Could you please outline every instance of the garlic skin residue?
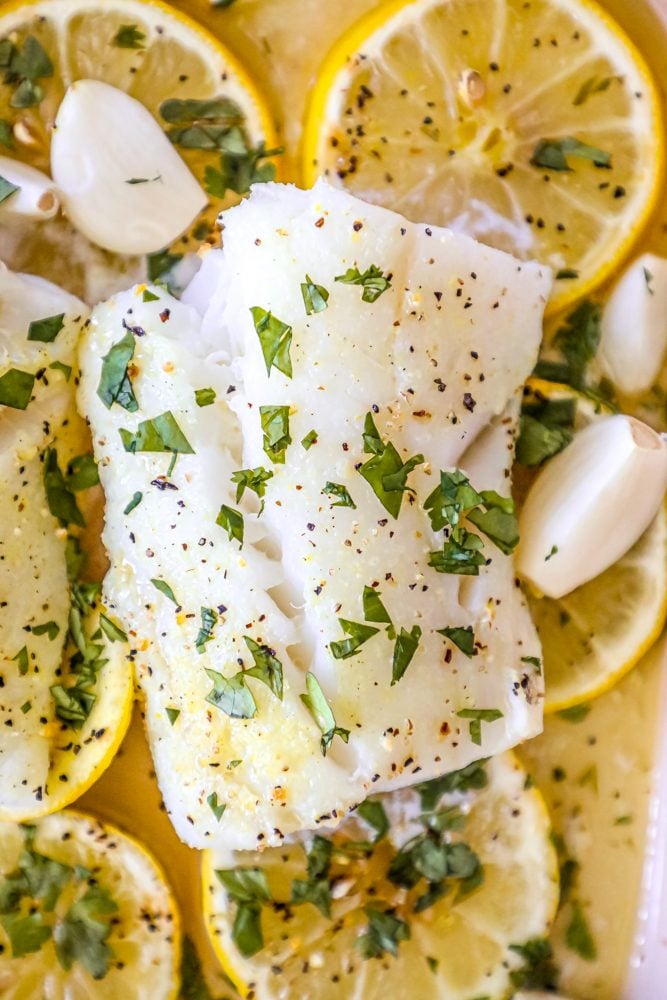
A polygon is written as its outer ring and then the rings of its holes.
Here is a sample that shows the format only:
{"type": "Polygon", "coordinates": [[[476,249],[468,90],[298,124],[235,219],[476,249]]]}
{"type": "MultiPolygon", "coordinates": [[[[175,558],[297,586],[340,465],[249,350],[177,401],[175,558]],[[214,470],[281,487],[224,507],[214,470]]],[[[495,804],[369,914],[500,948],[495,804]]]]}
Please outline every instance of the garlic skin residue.
{"type": "Polygon", "coordinates": [[[0,175],[19,189],[0,204],[0,219],[5,215],[12,215],[45,220],[53,217],[61,206],[54,182],[44,173],[20,161],[4,156],[0,156],[0,175]]]}
{"type": "Polygon", "coordinates": [[[75,227],[96,244],[111,251],[128,254],[147,254],[161,250],[180,236],[207,203],[206,195],[151,113],[138,101],[116,88],[96,80],[80,80],[70,86],[58,110],[51,146],[51,170],[62,196],[64,208],[75,227]]]}
{"type": "Polygon", "coordinates": [[[626,553],[648,527],[663,501],[667,484],[667,439],[633,417],[615,415],[595,421],[578,433],[566,449],[547,463],[530,489],[519,520],[520,542],[516,557],[516,570],[541,593],[553,598],[559,598],[602,573],[626,553]]]}
{"type": "Polygon", "coordinates": [[[628,267],[615,286],[603,311],[601,327],[601,337],[598,357],[603,371],[620,391],[627,395],[636,395],[647,391],[658,377],[667,349],[667,260],[646,252],[628,267]]]}

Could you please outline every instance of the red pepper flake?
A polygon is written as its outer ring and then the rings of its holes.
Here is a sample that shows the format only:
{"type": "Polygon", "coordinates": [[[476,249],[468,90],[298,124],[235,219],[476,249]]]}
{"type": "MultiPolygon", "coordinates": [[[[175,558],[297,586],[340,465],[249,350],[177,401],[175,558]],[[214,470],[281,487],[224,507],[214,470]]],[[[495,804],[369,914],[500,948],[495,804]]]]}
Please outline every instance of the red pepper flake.
{"type": "Polygon", "coordinates": [[[359,232],[363,227],[363,223],[362,222],[357,220],[353,224],[353,229],[355,232],[359,232]]]}
{"type": "Polygon", "coordinates": [[[160,312],[159,316],[160,320],[164,323],[168,321],[170,317],[170,308],[166,308],[160,312]]]}
{"type": "Polygon", "coordinates": [[[324,217],[321,217],[315,221],[315,227],[320,228],[324,227],[325,221],[324,217]]]}

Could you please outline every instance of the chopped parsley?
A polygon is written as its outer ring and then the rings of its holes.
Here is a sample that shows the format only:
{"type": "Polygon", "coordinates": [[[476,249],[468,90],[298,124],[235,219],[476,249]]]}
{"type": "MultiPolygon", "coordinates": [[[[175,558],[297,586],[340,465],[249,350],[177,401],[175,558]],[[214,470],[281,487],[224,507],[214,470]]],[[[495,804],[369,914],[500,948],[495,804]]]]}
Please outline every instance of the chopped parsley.
{"type": "Polygon", "coordinates": [[[171,411],[167,411],[154,418],[141,421],[135,433],[121,428],[119,432],[125,451],[133,453],[142,452],[170,452],[174,454],[194,454],[194,450],[181,430],[171,411]]]}
{"type": "Polygon", "coordinates": [[[217,198],[223,199],[229,190],[239,194],[247,193],[253,184],[272,181],[275,177],[276,169],[270,159],[283,153],[283,147],[267,149],[263,140],[254,148],[249,142],[243,130],[236,125],[216,136],[216,146],[221,151],[220,170],[208,165],[204,173],[204,186],[207,192],[217,198]]]}
{"type": "Polygon", "coordinates": [[[518,989],[533,990],[549,989],[553,990],[557,989],[559,976],[559,972],[553,960],[553,950],[551,944],[547,938],[532,938],[521,944],[512,944],[508,947],[523,960],[523,966],[510,972],[510,978],[513,986],[518,989]]]}
{"type": "Polygon", "coordinates": [[[213,638],[213,633],[218,620],[218,614],[213,608],[201,607],[201,624],[195,642],[195,646],[199,654],[203,654],[207,643],[213,638]]]}
{"type": "Polygon", "coordinates": [[[232,930],[232,939],[241,954],[245,957],[251,957],[264,947],[264,941],[261,926],[261,907],[272,898],[265,872],[258,867],[240,867],[235,869],[216,870],[215,874],[227,893],[229,900],[237,904],[237,908],[232,930]]]}
{"type": "Polygon", "coordinates": [[[44,464],[43,479],[48,507],[52,515],[60,520],[63,525],[74,524],[80,527],[85,527],[85,521],[74,496],[58,464],[57,450],[49,448],[44,452],[44,464]]]}
{"type": "Polygon", "coordinates": [[[318,433],[313,429],[307,433],[301,441],[302,446],[307,452],[318,440],[318,433]]]}
{"type": "Polygon", "coordinates": [[[259,406],[260,417],[263,434],[263,449],[269,458],[276,464],[284,464],[286,450],[292,440],[289,430],[289,406],[283,405],[259,406]]]}
{"type": "Polygon", "coordinates": [[[565,448],[573,439],[577,405],[575,398],[564,399],[541,399],[524,403],[520,423],[520,434],[517,442],[516,455],[517,462],[532,468],[539,465],[565,448]]]}
{"type": "Polygon", "coordinates": [[[476,745],[481,746],[482,742],[482,736],[481,723],[491,723],[498,720],[503,717],[503,713],[498,709],[462,709],[455,714],[462,719],[469,720],[469,732],[472,742],[476,745]]]}
{"type": "Polygon", "coordinates": [[[132,49],[136,50],[145,48],[144,43],[146,39],[145,33],[140,30],[136,24],[129,24],[127,25],[121,25],[112,40],[111,44],[119,48],[132,49]]]}
{"type": "Polygon", "coordinates": [[[653,280],[654,276],[646,267],[643,267],[643,273],[645,284],[648,292],[652,297],[655,293],[651,284],[653,280]]]}
{"type": "Polygon", "coordinates": [[[362,598],[362,602],[365,621],[380,623],[392,624],[391,618],[382,601],[380,592],[369,586],[364,586],[362,598]]]}
{"type": "Polygon", "coordinates": [[[531,165],[539,168],[563,172],[573,170],[568,161],[572,157],[590,161],[598,168],[611,168],[612,163],[611,154],[600,149],[582,142],[574,137],[566,137],[559,139],[542,139],[537,143],[530,160],[531,165]]]}
{"type": "Polygon", "coordinates": [[[335,737],[339,736],[344,743],[348,743],[350,731],[336,725],[334,714],[316,677],[312,672],[307,672],[306,677],[307,692],[299,696],[317,724],[322,734],[320,745],[323,756],[325,756],[335,737]]]}
{"type": "Polygon", "coordinates": [[[392,909],[388,907],[381,911],[375,904],[365,906],[364,911],[368,919],[368,924],[364,933],[357,938],[355,945],[365,959],[380,958],[387,953],[397,956],[399,943],[410,939],[410,928],[406,922],[395,915],[392,909]]]}
{"type": "Polygon", "coordinates": [[[418,454],[403,462],[393,443],[382,441],[373,419],[372,412],[367,412],[365,419],[363,436],[364,452],[373,456],[357,470],[369,484],[385,509],[395,518],[399,517],[404,491],[414,495],[414,490],[407,486],[407,477],[416,467],[424,463],[424,455],[418,454]]]}
{"type": "Polygon", "coordinates": [[[69,382],[71,375],[72,371],[72,367],[63,363],[64,362],[56,361],[48,365],[50,370],[60,371],[63,375],[66,382],[69,382]]]}
{"type": "Polygon", "coordinates": [[[371,638],[379,632],[379,628],[354,622],[343,618],[338,618],[339,623],[344,633],[348,638],[331,642],[329,646],[332,656],[337,659],[347,659],[351,657],[371,638]]]}
{"type": "Polygon", "coordinates": [[[242,548],[244,539],[244,519],[242,513],[235,509],[223,504],[216,519],[216,523],[227,531],[229,540],[238,540],[240,548],[242,548]]]}
{"type": "Polygon", "coordinates": [[[49,641],[54,641],[60,631],[59,625],[54,621],[49,621],[40,625],[32,627],[31,631],[33,635],[38,636],[47,635],[49,641]]]}
{"type": "Polygon", "coordinates": [[[329,292],[323,286],[313,283],[310,277],[306,275],[305,282],[302,282],[300,286],[304,304],[306,315],[310,315],[314,313],[320,313],[326,309],[329,297],[329,292]]]}
{"type": "Polygon", "coordinates": [[[1,145],[8,149],[14,149],[13,132],[11,123],[4,119],[0,119],[0,145],[1,145]]]}
{"type": "Polygon", "coordinates": [[[203,388],[195,391],[195,400],[198,407],[205,407],[211,405],[216,401],[216,393],[214,389],[210,388],[203,388]]]}
{"type": "Polygon", "coordinates": [[[328,876],[333,849],[333,845],[331,841],[319,835],[315,835],[307,852],[307,880],[294,879],[291,888],[291,903],[296,905],[308,902],[315,906],[325,917],[330,918],[331,914],[331,885],[328,876]]]}
{"type": "Polygon", "coordinates": [[[132,498],[127,504],[123,511],[124,515],[128,515],[130,513],[142,502],[143,496],[143,492],[138,491],[133,494],[132,498]]]}
{"type": "Polygon", "coordinates": [[[291,379],[293,373],[290,352],[292,337],[292,327],[261,307],[255,306],[250,309],[252,315],[255,329],[258,336],[268,376],[270,376],[272,366],[291,379]]]}
{"type": "Polygon", "coordinates": [[[105,614],[101,613],[99,621],[100,627],[102,631],[111,642],[128,642],[128,637],[124,630],[105,614]]]}
{"type": "Polygon", "coordinates": [[[129,412],[137,412],[138,404],[128,371],[128,367],[134,355],[136,343],[133,333],[128,329],[123,338],[111,346],[110,350],[102,359],[101,371],[97,394],[109,410],[115,402],[129,412]]]}
{"type": "Polygon", "coordinates": [[[0,204],[5,201],[14,194],[20,190],[21,188],[0,175],[0,204]]]}
{"type": "Polygon", "coordinates": [[[363,287],[362,296],[362,302],[373,303],[387,290],[391,287],[391,274],[384,275],[383,271],[372,263],[363,273],[356,267],[348,268],[345,273],[334,278],[336,282],[352,285],[358,285],[363,287]]]}
{"type": "Polygon", "coordinates": [[[571,723],[580,723],[587,717],[591,710],[590,704],[582,703],[584,704],[575,705],[569,708],[561,710],[557,713],[559,717],[571,723]]]}
{"type": "Polygon", "coordinates": [[[598,78],[596,75],[586,79],[579,89],[573,101],[573,106],[581,106],[593,95],[607,90],[612,82],[613,77],[606,77],[598,78]]]}
{"type": "Polygon", "coordinates": [[[246,489],[248,489],[256,494],[262,501],[260,512],[263,508],[264,503],[263,499],[266,491],[266,482],[275,476],[273,472],[268,470],[263,467],[255,467],[257,468],[239,470],[233,473],[231,479],[237,486],[236,495],[236,503],[240,502],[246,489]]]}
{"type": "Polygon", "coordinates": [[[169,584],[165,581],[157,578],[152,578],[150,581],[155,588],[157,590],[165,596],[178,607],[180,607],[180,605],[176,598],[173,590],[169,584]]]}
{"type": "Polygon", "coordinates": [[[590,962],[595,961],[598,953],[596,944],[582,906],[578,901],[573,901],[572,906],[572,916],[565,932],[565,940],[566,946],[584,960],[590,962]]]}
{"type": "Polygon", "coordinates": [[[392,686],[400,680],[404,675],[417,650],[422,633],[421,629],[418,625],[414,625],[409,631],[402,627],[396,638],[392,662],[392,686]]]}
{"type": "Polygon", "coordinates": [[[440,777],[414,786],[416,791],[420,796],[422,810],[428,812],[433,811],[441,797],[445,794],[453,792],[466,792],[472,790],[479,790],[488,786],[488,775],[485,768],[486,760],[479,760],[472,763],[463,768],[440,777]]]}
{"type": "Polygon", "coordinates": [[[176,283],[173,277],[173,271],[183,258],[183,254],[175,254],[165,250],[146,256],[148,278],[150,282],[155,284],[159,282],[165,285],[170,292],[174,291],[176,283]]]}
{"type": "Polygon", "coordinates": [[[357,808],[356,813],[363,821],[369,825],[374,832],[373,843],[377,843],[384,838],[389,830],[389,821],[386,813],[381,801],[373,799],[365,799],[357,808]]]}
{"type": "Polygon", "coordinates": [[[27,339],[33,341],[47,343],[52,343],[63,328],[64,324],[64,313],[52,316],[30,322],[27,339]]]}
{"type": "Polygon", "coordinates": [[[19,674],[23,676],[23,675],[27,674],[29,667],[29,654],[26,646],[23,646],[16,655],[11,659],[17,663],[19,674]]]}
{"type": "Polygon", "coordinates": [[[43,98],[43,90],[38,80],[53,76],[53,65],[47,53],[34,36],[28,34],[19,50],[9,39],[3,39],[0,43],[0,69],[4,70],[3,82],[16,87],[10,99],[10,106],[14,108],[25,108],[37,106],[43,98]]]}
{"type": "Polygon", "coordinates": [[[0,377],[0,404],[16,409],[25,410],[30,402],[35,380],[35,375],[12,367],[0,377]]]}
{"type": "Polygon", "coordinates": [[[258,707],[251,692],[244,682],[244,672],[239,672],[231,677],[226,677],[217,672],[206,668],[206,673],[213,682],[214,686],[212,690],[206,697],[206,701],[233,718],[254,718],[258,707]]]}
{"type": "Polygon", "coordinates": [[[281,661],[275,655],[275,651],[265,645],[260,645],[247,635],[243,637],[253,659],[254,667],[245,671],[245,676],[260,679],[281,701],[283,697],[283,669],[281,661]]]}
{"type": "Polygon", "coordinates": [[[331,507],[349,507],[356,510],[356,505],[352,499],[347,489],[344,485],[328,481],[325,485],[322,491],[325,495],[337,497],[336,501],[331,503],[331,507]]]}
{"type": "Polygon", "coordinates": [[[216,820],[219,822],[226,809],[226,803],[219,803],[217,792],[214,791],[207,796],[207,802],[216,820]]]}
{"type": "Polygon", "coordinates": [[[165,711],[171,726],[173,727],[181,713],[180,709],[178,709],[171,707],[167,707],[165,711]]]}
{"type": "Polygon", "coordinates": [[[68,463],[66,470],[65,480],[68,488],[76,492],[89,489],[99,484],[99,477],[97,464],[94,458],[91,454],[82,454],[71,459],[68,463]]]}
{"type": "Polygon", "coordinates": [[[146,303],[159,300],[159,295],[154,293],[149,289],[145,288],[142,294],[142,302],[146,303]]]}
{"type": "Polygon", "coordinates": [[[436,631],[452,642],[466,657],[471,658],[477,654],[477,650],[475,646],[475,638],[474,631],[472,626],[450,626],[436,631]]]}

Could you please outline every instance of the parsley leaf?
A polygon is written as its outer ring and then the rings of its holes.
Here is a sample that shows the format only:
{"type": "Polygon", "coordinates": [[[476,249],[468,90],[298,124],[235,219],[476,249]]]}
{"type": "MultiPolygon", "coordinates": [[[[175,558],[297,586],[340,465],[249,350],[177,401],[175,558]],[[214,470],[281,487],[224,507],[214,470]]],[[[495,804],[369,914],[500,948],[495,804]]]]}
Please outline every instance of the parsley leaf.
{"type": "Polygon", "coordinates": [[[232,939],[243,956],[250,957],[258,952],[265,945],[261,928],[261,906],[272,898],[265,872],[261,868],[244,867],[242,868],[215,871],[216,876],[225,889],[229,899],[238,905],[232,931],[232,939]]]}
{"type": "Polygon", "coordinates": [[[159,300],[160,296],[154,293],[147,288],[145,288],[142,294],[142,302],[146,303],[159,300]]]}
{"type": "Polygon", "coordinates": [[[332,841],[316,834],[307,853],[307,870],[308,878],[304,880],[293,879],[291,890],[291,903],[295,905],[308,902],[317,907],[324,916],[329,918],[331,914],[331,888],[328,876],[333,848],[332,841]]]}
{"type": "Polygon", "coordinates": [[[39,951],[50,938],[52,933],[50,926],[44,924],[43,914],[39,911],[22,916],[18,913],[7,913],[0,916],[0,922],[10,941],[13,958],[18,958],[39,951]]]}
{"type": "Polygon", "coordinates": [[[134,334],[128,329],[123,338],[111,346],[110,350],[102,359],[100,379],[97,391],[97,395],[109,410],[115,402],[130,413],[138,410],[138,405],[128,371],[128,366],[134,355],[136,344],[134,334]]]}
{"type": "Polygon", "coordinates": [[[372,587],[364,586],[362,600],[364,617],[365,621],[380,623],[392,624],[391,618],[382,601],[380,593],[372,587]]]}
{"type": "Polygon", "coordinates": [[[25,410],[31,399],[35,378],[33,374],[12,368],[0,376],[0,404],[16,409],[25,410]]]}
{"type": "Polygon", "coordinates": [[[314,313],[320,313],[326,309],[329,297],[329,292],[323,286],[313,283],[310,277],[306,275],[305,282],[301,283],[301,289],[306,315],[310,315],[314,313]]]}
{"type": "Polygon", "coordinates": [[[334,496],[338,498],[335,502],[331,503],[331,507],[349,507],[356,510],[356,505],[352,499],[347,489],[344,485],[328,481],[321,492],[328,496],[334,496]]]}
{"type": "Polygon", "coordinates": [[[242,129],[236,125],[231,128],[221,130],[216,137],[215,144],[221,153],[220,170],[208,165],[204,173],[204,186],[207,192],[218,198],[224,198],[229,189],[241,195],[249,190],[252,184],[271,181],[275,178],[276,168],[272,162],[262,162],[283,153],[283,148],[267,149],[263,140],[255,147],[251,146],[242,129]]]}
{"type": "Polygon", "coordinates": [[[357,470],[369,484],[384,507],[396,520],[399,515],[404,492],[415,493],[407,484],[407,477],[416,467],[424,462],[424,456],[420,454],[412,457],[404,463],[392,442],[383,442],[375,425],[372,414],[368,412],[365,418],[363,437],[365,453],[369,453],[373,456],[357,470]]]}
{"type": "Polygon", "coordinates": [[[572,906],[572,916],[565,933],[565,942],[567,947],[578,954],[583,960],[591,962],[597,958],[597,947],[583,909],[578,901],[573,901],[572,906]]]}
{"type": "Polygon", "coordinates": [[[217,792],[214,791],[207,796],[207,802],[215,818],[219,822],[226,809],[226,803],[219,803],[217,792]]]}
{"type": "Polygon", "coordinates": [[[254,667],[245,672],[245,676],[250,676],[261,680],[281,701],[283,697],[283,669],[281,661],[276,658],[275,652],[265,645],[260,645],[248,636],[243,636],[244,640],[253,659],[254,667]]]}
{"type": "Polygon", "coordinates": [[[64,313],[52,316],[30,322],[27,339],[30,341],[34,341],[46,343],[52,343],[64,326],[64,313]]]}
{"type": "Polygon", "coordinates": [[[143,497],[143,492],[138,491],[133,494],[132,499],[128,503],[122,512],[127,515],[133,511],[142,501],[143,497]]]}
{"type": "Polygon", "coordinates": [[[140,452],[170,452],[174,454],[194,454],[194,450],[181,430],[171,411],[167,411],[154,418],[142,421],[134,433],[124,429],[119,430],[125,451],[133,453],[140,452]]]}
{"type": "Polygon", "coordinates": [[[553,950],[551,944],[547,938],[532,938],[521,944],[513,944],[509,946],[510,950],[520,956],[524,963],[523,967],[513,970],[510,974],[512,985],[518,989],[534,990],[547,989],[556,989],[558,985],[559,972],[553,960],[553,950]]]}
{"type": "Polygon", "coordinates": [[[246,489],[252,490],[261,500],[265,495],[266,489],[266,482],[274,476],[273,471],[266,470],[263,466],[251,469],[238,470],[232,474],[231,481],[237,485],[236,498],[237,503],[241,500],[246,489]]]}
{"type": "Polygon", "coordinates": [[[398,946],[401,941],[409,940],[411,935],[409,925],[401,919],[395,916],[391,909],[380,910],[377,906],[368,906],[363,908],[369,920],[366,930],[355,942],[355,947],[359,949],[365,959],[380,958],[386,953],[396,956],[398,952],[398,946]]]}
{"type": "Polygon", "coordinates": [[[292,341],[292,327],[261,307],[256,306],[251,308],[254,325],[258,336],[268,375],[270,376],[272,366],[290,378],[293,374],[290,354],[290,349],[292,341]]]}
{"type": "Polygon", "coordinates": [[[113,45],[120,48],[131,49],[143,49],[146,36],[144,32],[140,31],[136,24],[130,24],[128,25],[121,25],[112,40],[113,45]]]}
{"type": "Polygon", "coordinates": [[[216,523],[227,531],[230,540],[234,539],[237,540],[242,548],[244,539],[244,519],[242,513],[224,504],[223,504],[216,519],[216,523]]]}
{"type": "Polygon", "coordinates": [[[373,843],[379,842],[387,833],[389,829],[389,821],[381,800],[367,799],[357,807],[356,813],[373,829],[374,833],[373,843]]]}
{"type": "Polygon", "coordinates": [[[208,988],[202,969],[201,962],[191,938],[185,935],[182,945],[182,955],[180,975],[180,989],[179,996],[180,1000],[215,1000],[208,988]]]}
{"type": "Polygon", "coordinates": [[[481,722],[490,723],[496,721],[503,717],[503,713],[497,709],[461,709],[456,714],[458,718],[469,720],[469,733],[472,741],[475,745],[482,746],[481,726],[481,722]]]}
{"type": "Polygon", "coordinates": [[[154,587],[178,607],[180,607],[180,605],[176,598],[173,590],[167,582],[161,579],[153,578],[150,581],[154,587]]]}
{"type": "Polygon", "coordinates": [[[307,693],[299,695],[302,701],[313,717],[322,733],[321,744],[321,751],[324,757],[337,734],[344,742],[348,744],[350,731],[337,726],[333,712],[316,677],[312,672],[307,672],[306,677],[307,693]]]}
{"type": "Polygon", "coordinates": [[[277,405],[273,406],[259,406],[261,426],[264,433],[263,442],[263,448],[268,457],[276,464],[284,464],[286,450],[292,440],[289,430],[289,406],[277,405]]]}
{"type": "Polygon", "coordinates": [[[600,149],[582,142],[573,136],[559,139],[542,139],[537,143],[530,160],[531,165],[543,169],[558,171],[570,171],[574,169],[569,165],[568,157],[575,157],[590,161],[598,168],[612,168],[611,154],[600,149]]]}
{"type": "Polygon", "coordinates": [[[429,781],[414,785],[415,790],[420,796],[422,811],[433,811],[443,795],[452,792],[463,792],[482,789],[488,785],[488,777],[485,767],[486,761],[482,760],[473,762],[465,767],[429,781]]]}
{"type": "Polygon", "coordinates": [[[362,273],[358,267],[348,268],[345,273],[334,278],[336,282],[353,285],[359,285],[363,287],[362,302],[373,303],[387,290],[391,287],[391,274],[384,275],[383,271],[376,265],[372,264],[362,273]]]}
{"type": "Polygon", "coordinates": [[[80,491],[89,489],[99,484],[99,477],[97,464],[94,458],[91,454],[84,454],[75,457],[68,462],[65,479],[67,487],[74,491],[80,491]]]}
{"type": "Polygon", "coordinates": [[[15,662],[17,662],[18,669],[21,676],[27,674],[29,667],[29,654],[26,646],[23,646],[19,651],[12,659],[15,662]]]}
{"type": "Polygon", "coordinates": [[[8,199],[12,195],[20,190],[21,188],[0,175],[0,204],[8,199]]]}
{"type": "MultiPolygon", "coordinates": [[[[599,305],[591,300],[585,299],[567,317],[564,323],[556,332],[553,343],[560,351],[565,360],[565,369],[560,375],[561,380],[574,388],[585,389],[587,365],[595,358],[601,337],[601,311],[599,305]]],[[[536,372],[541,370],[538,364],[536,372]]]]}
{"type": "Polygon", "coordinates": [[[557,713],[560,718],[572,723],[578,723],[582,721],[587,717],[591,710],[590,704],[582,703],[562,710],[557,713]]]}
{"type": "Polygon", "coordinates": [[[553,400],[540,400],[524,404],[520,422],[520,433],[517,443],[516,458],[519,463],[529,467],[541,465],[544,461],[561,451],[571,442],[574,432],[574,425],[577,404],[575,399],[555,399],[553,400]]]}
{"type": "Polygon", "coordinates": [[[216,391],[211,388],[203,388],[201,389],[195,390],[195,400],[198,407],[205,407],[211,405],[216,401],[216,391]]]}
{"type": "Polygon", "coordinates": [[[252,694],[245,684],[243,671],[231,677],[226,677],[215,671],[206,668],[207,674],[214,684],[213,690],[206,697],[206,701],[218,708],[233,718],[253,718],[257,710],[257,706],[252,694]]]}
{"type": "Polygon", "coordinates": [[[128,637],[124,630],[105,614],[100,613],[99,624],[102,631],[111,642],[119,641],[124,642],[128,642],[128,637]]]}
{"type": "Polygon", "coordinates": [[[318,433],[313,429],[307,433],[301,441],[302,446],[307,452],[318,440],[318,433]]]}
{"type": "Polygon", "coordinates": [[[329,646],[332,656],[337,659],[347,659],[354,655],[362,645],[379,632],[379,628],[354,622],[343,618],[338,618],[339,623],[344,633],[348,638],[331,642],[329,646]]]}
{"type": "Polygon", "coordinates": [[[166,714],[172,728],[177,720],[181,713],[181,709],[176,709],[172,707],[165,708],[166,714]]]}
{"type": "Polygon", "coordinates": [[[52,515],[60,520],[63,525],[74,524],[80,527],[86,526],[84,518],[58,464],[57,450],[48,448],[44,454],[44,465],[43,478],[48,507],[52,515]]]}
{"type": "Polygon", "coordinates": [[[60,628],[55,621],[50,621],[37,626],[33,626],[31,631],[33,635],[40,636],[46,634],[48,637],[49,641],[53,641],[60,632],[60,628]]]}
{"type": "Polygon", "coordinates": [[[448,639],[470,659],[478,653],[475,647],[475,638],[472,626],[458,627],[450,626],[436,631],[448,639]]]}
{"type": "Polygon", "coordinates": [[[175,254],[165,250],[156,253],[147,255],[146,259],[147,263],[147,271],[149,281],[154,284],[160,282],[164,284],[169,291],[173,291],[176,283],[173,279],[172,273],[183,258],[183,254],[175,254]]]}
{"type": "Polygon", "coordinates": [[[201,626],[198,632],[195,642],[195,646],[199,654],[204,654],[206,645],[213,637],[213,632],[218,620],[218,614],[213,608],[201,607],[201,626]]]}
{"type": "Polygon", "coordinates": [[[392,686],[400,680],[404,675],[417,650],[422,633],[421,629],[418,625],[414,625],[409,632],[402,627],[395,641],[392,664],[392,686]]]}
{"type": "Polygon", "coordinates": [[[106,889],[97,884],[88,888],[84,895],[72,905],[64,919],[56,925],[54,933],[54,943],[57,957],[62,967],[69,972],[74,962],[78,961],[95,979],[102,979],[108,972],[113,953],[107,942],[112,930],[110,917],[117,912],[118,906],[106,889]]]}

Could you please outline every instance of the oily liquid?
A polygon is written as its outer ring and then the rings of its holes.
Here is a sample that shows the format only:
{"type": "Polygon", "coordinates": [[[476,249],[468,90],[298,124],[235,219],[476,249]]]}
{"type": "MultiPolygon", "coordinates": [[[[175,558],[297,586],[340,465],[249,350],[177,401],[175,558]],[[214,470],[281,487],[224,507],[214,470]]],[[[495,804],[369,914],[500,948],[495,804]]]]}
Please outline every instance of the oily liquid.
{"type": "MultiPolygon", "coordinates": [[[[579,1000],[618,1000],[622,993],[635,936],[659,698],[661,657],[654,653],[614,690],[596,701],[584,720],[576,724],[554,716],[546,721],[544,734],[522,749],[522,756],[545,795],[557,833],[563,836],[568,854],[580,863],[577,895],[585,909],[597,950],[597,960],[585,961],[563,943],[570,916],[566,907],[558,917],[553,938],[558,963],[563,971],[561,989],[579,1000]]],[[[304,107],[317,67],[332,42],[361,15],[376,5],[375,0],[350,0],[344,4],[307,0],[238,0],[229,8],[213,8],[208,0],[173,0],[173,4],[203,23],[243,60],[265,92],[286,148],[280,180],[298,181],[298,144],[304,107]]],[[[144,840],[167,869],[181,906],[185,932],[196,940],[212,983],[223,989],[219,969],[206,939],[201,916],[198,854],[179,842],[161,806],[138,712],[131,731],[111,768],[82,800],[82,806],[118,823],[144,840]]],[[[667,0],[653,0],[653,6],[639,0],[608,0],[604,5],[625,29],[646,58],[658,82],[667,79],[667,0]]],[[[667,257],[667,200],[663,198],[653,221],[640,246],[667,257]]]]}

